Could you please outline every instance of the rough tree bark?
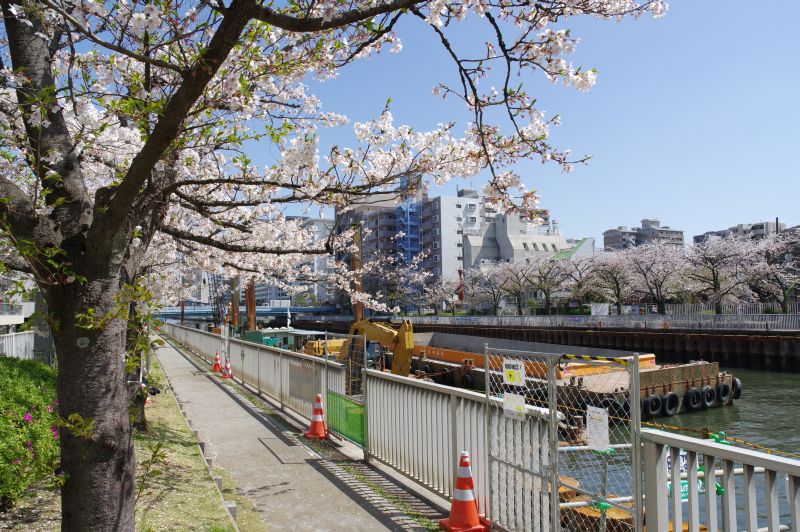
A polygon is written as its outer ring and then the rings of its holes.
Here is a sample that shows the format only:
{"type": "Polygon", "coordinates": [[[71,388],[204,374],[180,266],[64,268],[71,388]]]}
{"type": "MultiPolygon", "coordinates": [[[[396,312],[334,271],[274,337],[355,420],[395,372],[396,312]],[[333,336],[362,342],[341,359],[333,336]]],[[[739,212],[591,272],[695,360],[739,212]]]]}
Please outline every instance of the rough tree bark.
{"type": "Polygon", "coordinates": [[[94,423],[94,430],[90,437],[77,436],[69,430],[62,431],[61,450],[62,469],[66,477],[62,490],[62,531],[104,530],[134,531],[134,460],[124,359],[126,330],[124,320],[113,320],[102,329],[88,329],[78,326],[76,315],[91,307],[102,315],[115,311],[115,298],[119,285],[119,279],[112,276],[56,289],[52,288],[46,292],[53,323],[53,335],[59,363],[57,383],[60,413],[64,418],[74,413],[94,423]]]}

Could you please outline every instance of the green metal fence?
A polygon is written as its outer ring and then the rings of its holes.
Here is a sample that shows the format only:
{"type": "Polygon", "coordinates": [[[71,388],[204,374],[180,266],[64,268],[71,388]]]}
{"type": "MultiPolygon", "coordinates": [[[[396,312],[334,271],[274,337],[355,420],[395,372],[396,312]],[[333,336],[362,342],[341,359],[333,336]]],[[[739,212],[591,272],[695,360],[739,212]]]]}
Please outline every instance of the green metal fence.
{"type": "Polygon", "coordinates": [[[364,405],[359,402],[345,396],[328,390],[327,395],[327,422],[329,431],[333,432],[354,443],[363,447],[365,446],[365,428],[364,405]]]}

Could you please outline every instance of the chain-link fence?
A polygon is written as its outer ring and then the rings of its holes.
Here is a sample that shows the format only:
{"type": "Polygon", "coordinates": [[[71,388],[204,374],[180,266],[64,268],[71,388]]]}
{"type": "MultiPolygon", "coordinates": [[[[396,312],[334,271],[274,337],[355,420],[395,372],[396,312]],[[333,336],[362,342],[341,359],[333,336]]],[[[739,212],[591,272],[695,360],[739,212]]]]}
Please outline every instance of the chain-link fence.
{"type": "Polygon", "coordinates": [[[638,447],[640,394],[629,390],[638,390],[638,357],[613,358],[513,351],[486,348],[487,402],[503,416],[490,416],[487,429],[489,440],[490,512],[492,519],[510,530],[620,531],[641,530],[641,479],[638,447]],[[547,439],[542,439],[541,432],[509,436],[503,427],[507,419],[516,419],[529,409],[539,409],[548,416],[547,439]],[[532,498],[530,504],[525,500],[530,494],[540,493],[540,499],[532,498]]]}

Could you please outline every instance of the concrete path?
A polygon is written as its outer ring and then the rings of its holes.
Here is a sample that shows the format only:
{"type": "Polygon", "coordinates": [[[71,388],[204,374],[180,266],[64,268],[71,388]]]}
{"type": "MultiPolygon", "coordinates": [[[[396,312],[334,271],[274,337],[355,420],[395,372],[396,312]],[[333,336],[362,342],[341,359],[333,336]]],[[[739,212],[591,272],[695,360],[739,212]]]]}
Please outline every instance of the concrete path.
{"type": "Polygon", "coordinates": [[[157,356],[177,396],[187,404],[186,409],[194,428],[207,443],[206,455],[213,458],[215,467],[227,469],[237,486],[262,514],[265,523],[275,530],[370,530],[392,530],[405,529],[356,489],[337,479],[336,473],[313,451],[301,443],[294,433],[255,409],[247,401],[209,374],[206,368],[196,365],[169,344],[157,350],[157,356]]]}

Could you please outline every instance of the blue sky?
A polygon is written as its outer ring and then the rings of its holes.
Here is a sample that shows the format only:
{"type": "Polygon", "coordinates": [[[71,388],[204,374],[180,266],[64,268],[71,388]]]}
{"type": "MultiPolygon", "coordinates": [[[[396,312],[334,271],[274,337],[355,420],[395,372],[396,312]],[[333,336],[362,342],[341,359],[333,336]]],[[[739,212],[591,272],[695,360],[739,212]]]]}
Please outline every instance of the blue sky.
{"type": "MultiPolygon", "coordinates": [[[[796,157],[800,150],[800,41],[793,26],[800,17],[800,2],[786,0],[756,8],[751,2],[714,0],[694,1],[671,1],[669,14],[659,20],[646,17],[621,23],[588,19],[570,21],[567,26],[582,40],[572,62],[599,70],[598,84],[588,94],[548,83],[540,76],[530,77],[525,84],[548,115],[560,114],[564,125],[552,131],[551,140],[561,148],[571,148],[574,154],[591,154],[594,159],[571,174],[562,174],[557,167],[528,161],[516,167],[528,187],[538,189],[543,203],[568,237],[595,236],[600,246],[603,230],[620,225],[634,226],[644,217],[659,217],[663,224],[684,230],[688,240],[695,234],[740,223],[779,218],[789,225],[800,225],[800,188],[796,157]]],[[[329,110],[343,113],[358,121],[376,116],[389,96],[396,122],[423,129],[456,119],[461,132],[470,115],[455,101],[445,102],[430,93],[438,80],[451,78],[456,72],[430,30],[414,19],[399,27],[404,46],[401,54],[384,54],[349,66],[337,80],[311,86],[329,110]]],[[[456,28],[455,40],[463,46],[480,44],[478,20],[456,28]]],[[[346,145],[352,141],[352,128],[324,132],[323,141],[346,145]]],[[[456,185],[469,187],[470,181],[459,180],[431,193],[454,193],[456,185]]],[[[472,185],[480,187],[484,180],[474,179],[472,185]]]]}

